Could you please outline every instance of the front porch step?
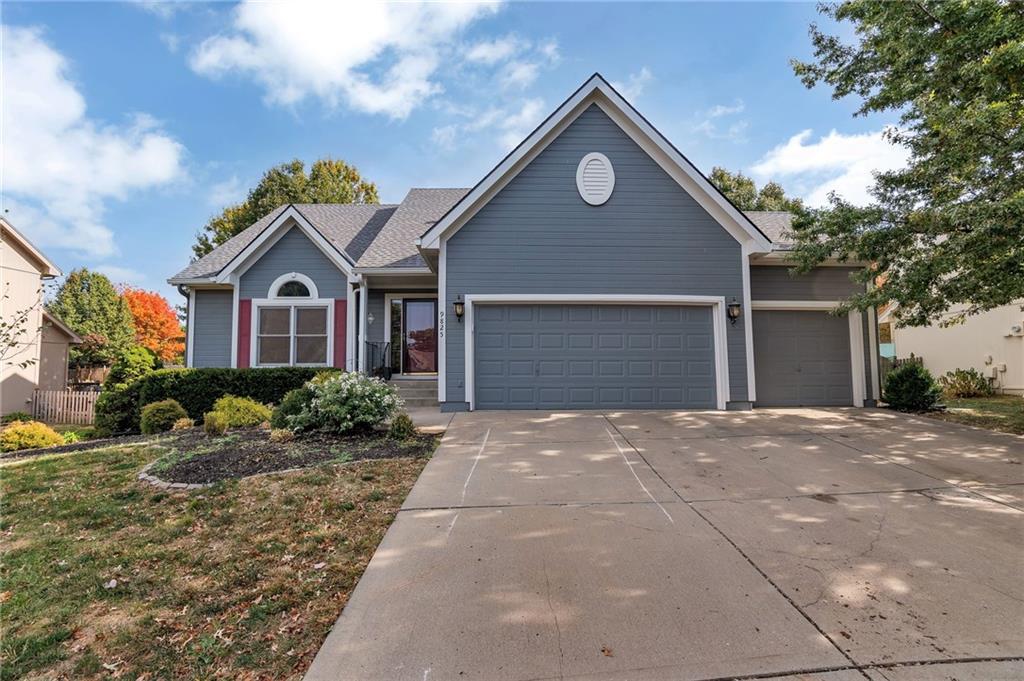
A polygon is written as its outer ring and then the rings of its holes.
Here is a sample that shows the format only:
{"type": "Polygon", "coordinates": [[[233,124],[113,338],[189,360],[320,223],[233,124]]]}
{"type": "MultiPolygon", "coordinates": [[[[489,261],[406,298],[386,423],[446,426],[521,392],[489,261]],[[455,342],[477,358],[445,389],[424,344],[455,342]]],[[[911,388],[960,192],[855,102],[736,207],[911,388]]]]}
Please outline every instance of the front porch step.
{"type": "Polygon", "coordinates": [[[389,382],[398,392],[407,407],[429,407],[438,406],[437,391],[437,379],[422,379],[396,378],[389,382]]]}

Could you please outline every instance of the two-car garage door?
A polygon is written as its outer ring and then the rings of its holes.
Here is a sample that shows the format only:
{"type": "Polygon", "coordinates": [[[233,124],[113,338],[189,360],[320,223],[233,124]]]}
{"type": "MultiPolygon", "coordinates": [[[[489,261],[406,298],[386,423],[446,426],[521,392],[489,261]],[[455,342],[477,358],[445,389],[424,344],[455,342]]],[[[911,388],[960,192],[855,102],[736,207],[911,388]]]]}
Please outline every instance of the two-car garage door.
{"type": "Polygon", "coordinates": [[[692,409],[712,409],[716,407],[715,357],[711,306],[679,306],[563,304],[487,304],[474,307],[474,357],[475,409],[687,408],[692,409]]]}

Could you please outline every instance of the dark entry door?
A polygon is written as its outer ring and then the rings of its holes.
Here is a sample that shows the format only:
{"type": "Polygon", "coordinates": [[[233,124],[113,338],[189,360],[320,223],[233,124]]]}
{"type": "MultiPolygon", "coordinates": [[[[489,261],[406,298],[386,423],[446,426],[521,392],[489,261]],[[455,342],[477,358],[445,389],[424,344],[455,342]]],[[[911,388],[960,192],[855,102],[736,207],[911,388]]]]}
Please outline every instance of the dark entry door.
{"type": "Polygon", "coordinates": [[[436,331],[437,311],[437,299],[403,299],[403,373],[433,373],[437,371],[437,335],[436,331]]]}

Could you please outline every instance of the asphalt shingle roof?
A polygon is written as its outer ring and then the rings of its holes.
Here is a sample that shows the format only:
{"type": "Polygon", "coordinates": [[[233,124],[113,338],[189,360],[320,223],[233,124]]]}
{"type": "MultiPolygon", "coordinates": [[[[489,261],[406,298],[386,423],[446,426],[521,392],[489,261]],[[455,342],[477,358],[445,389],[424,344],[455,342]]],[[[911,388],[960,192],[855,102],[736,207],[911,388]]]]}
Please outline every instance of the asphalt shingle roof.
{"type": "MultiPolygon", "coordinates": [[[[327,204],[292,204],[331,244],[343,251],[355,262],[364,253],[396,210],[397,205],[327,204]]],[[[174,276],[172,280],[208,278],[216,275],[267,228],[288,206],[281,206],[259,220],[174,276]]]]}
{"type": "Polygon", "coordinates": [[[358,267],[392,267],[403,268],[428,266],[415,245],[416,239],[454,206],[470,190],[466,188],[415,188],[410,190],[390,219],[367,250],[357,261],[358,267]]]}
{"type": "Polygon", "coordinates": [[[771,240],[774,245],[782,248],[793,245],[790,230],[794,215],[785,211],[744,211],[745,215],[771,240]]]}
{"type": "MultiPolygon", "coordinates": [[[[466,188],[413,188],[399,205],[311,204],[293,204],[331,244],[341,250],[361,268],[415,268],[427,265],[415,246],[416,239],[453,207],[470,190],[466,188]]],[[[171,281],[214,277],[288,207],[282,205],[174,276],[171,281]]],[[[789,234],[793,215],[784,211],[747,211],[746,216],[779,247],[786,248],[793,243],[789,234]]]]}

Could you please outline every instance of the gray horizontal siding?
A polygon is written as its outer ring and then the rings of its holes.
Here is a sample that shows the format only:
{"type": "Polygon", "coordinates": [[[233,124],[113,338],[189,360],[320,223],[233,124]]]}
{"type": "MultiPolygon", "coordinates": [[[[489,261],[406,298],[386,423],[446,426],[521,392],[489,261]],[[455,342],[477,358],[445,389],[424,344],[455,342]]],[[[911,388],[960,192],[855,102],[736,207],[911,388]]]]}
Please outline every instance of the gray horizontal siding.
{"type": "Polygon", "coordinates": [[[240,298],[267,298],[270,286],[279,276],[293,272],[304,274],[312,279],[316,284],[320,298],[346,299],[347,276],[298,228],[294,226],[283,236],[255,263],[242,276],[240,282],[240,298]]]}
{"type": "Polygon", "coordinates": [[[231,367],[231,349],[233,314],[233,292],[229,290],[196,290],[195,295],[195,308],[193,313],[194,329],[189,332],[193,334],[193,356],[192,367],[231,367]]]}
{"type": "Polygon", "coordinates": [[[753,300],[842,300],[859,290],[863,290],[863,285],[852,280],[850,276],[858,268],[832,267],[823,267],[815,269],[806,274],[792,275],[788,266],[751,266],[751,296],[753,300]]]}
{"type": "MultiPolygon", "coordinates": [[[[742,299],[741,247],[706,211],[595,105],[589,108],[447,242],[447,311],[457,295],[511,293],[714,295],[742,299]],[[588,206],[577,193],[575,174],[582,156],[595,151],[606,154],[613,166],[617,182],[609,201],[601,206],[588,206]]],[[[447,344],[447,401],[464,402],[465,352],[462,328],[449,313],[447,344]]],[[[727,327],[731,400],[747,400],[743,319],[727,327]]]]}

